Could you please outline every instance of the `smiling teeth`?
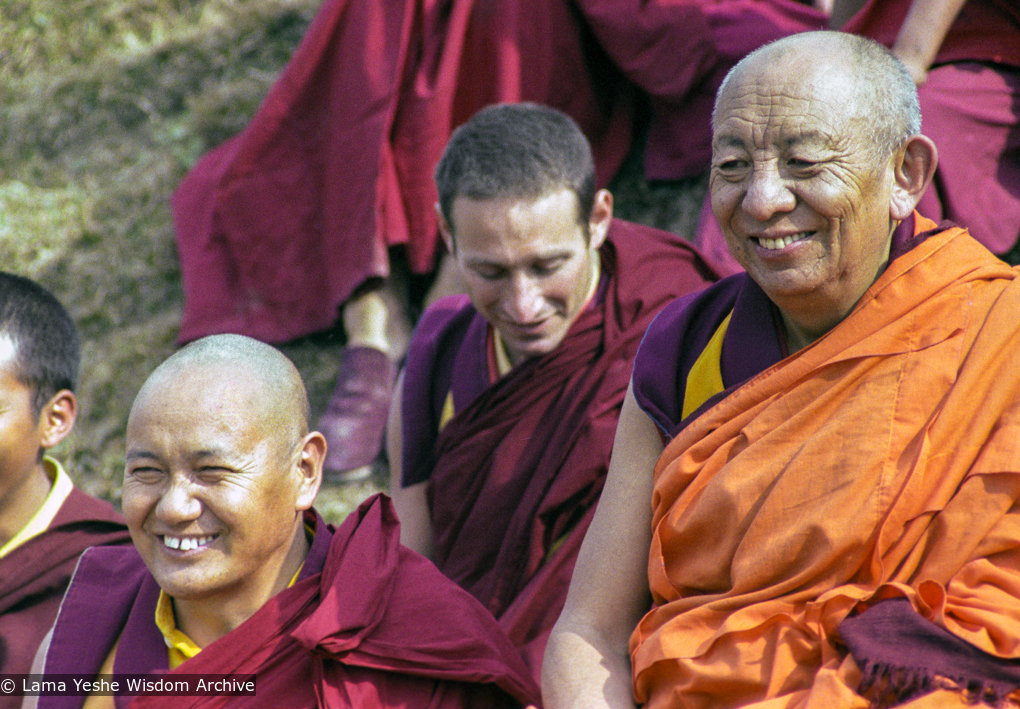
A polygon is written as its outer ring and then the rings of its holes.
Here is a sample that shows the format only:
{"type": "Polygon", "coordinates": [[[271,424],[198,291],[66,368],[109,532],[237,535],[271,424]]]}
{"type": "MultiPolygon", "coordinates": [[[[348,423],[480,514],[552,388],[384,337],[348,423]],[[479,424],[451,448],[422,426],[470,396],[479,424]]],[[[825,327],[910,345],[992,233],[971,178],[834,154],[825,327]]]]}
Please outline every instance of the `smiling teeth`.
{"type": "Polygon", "coordinates": [[[803,232],[796,234],[775,239],[763,238],[758,238],[758,243],[764,248],[770,250],[777,250],[788,246],[795,242],[803,239],[808,236],[808,232],[803,232]]]}
{"type": "Polygon", "coordinates": [[[192,550],[205,545],[213,540],[215,536],[191,537],[178,538],[178,537],[164,536],[163,541],[165,546],[174,549],[184,551],[192,550]]]}

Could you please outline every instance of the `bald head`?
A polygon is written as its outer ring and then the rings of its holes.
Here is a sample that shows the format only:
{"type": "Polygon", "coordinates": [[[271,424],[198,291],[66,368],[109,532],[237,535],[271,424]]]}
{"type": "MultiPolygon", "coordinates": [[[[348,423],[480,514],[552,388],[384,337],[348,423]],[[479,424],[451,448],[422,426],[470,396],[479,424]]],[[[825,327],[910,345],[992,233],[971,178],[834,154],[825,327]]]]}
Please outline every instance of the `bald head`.
{"type": "Polygon", "coordinates": [[[713,116],[713,156],[709,185],[713,210],[732,254],[780,310],[791,351],[815,341],[842,321],[887,266],[895,227],[910,217],[934,172],[938,156],[931,140],[919,134],[920,120],[915,87],[904,67],[887,50],[873,41],[840,32],[816,32],[792,36],[754,51],[734,67],[718,93],[713,116]]]}
{"type": "Polygon", "coordinates": [[[290,582],[309,550],[303,520],[318,491],[326,445],[321,433],[308,432],[308,401],[300,375],[287,357],[269,345],[239,335],[218,335],[201,339],[179,350],[156,369],[142,387],[132,407],[127,425],[123,509],[134,543],[160,586],[174,599],[177,621],[196,623],[189,632],[199,632],[212,641],[242,622],[290,582]]]}
{"type": "Polygon", "coordinates": [[[266,417],[275,425],[281,426],[296,440],[308,433],[309,419],[309,405],[306,391],[299,372],[290,360],[274,347],[249,337],[231,334],[208,336],[189,344],[172,355],[154,370],[141,389],[132,408],[132,412],[158,390],[168,385],[178,389],[182,382],[202,372],[219,379],[226,384],[233,383],[254,387],[253,394],[245,411],[239,411],[238,415],[266,417]]]}
{"type": "Polygon", "coordinates": [[[713,122],[715,126],[721,100],[737,81],[767,71],[786,72],[816,86],[818,95],[834,101],[833,109],[850,110],[855,118],[865,144],[873,147],[881,157],[890,154],[908,138],[921,132],[921,113],[915,84],[905,66],[883,46],[869,39],[839,31],[820,31],[794,34],[766,45],[745,56],[727,75],[717,95],[713,122]]]}

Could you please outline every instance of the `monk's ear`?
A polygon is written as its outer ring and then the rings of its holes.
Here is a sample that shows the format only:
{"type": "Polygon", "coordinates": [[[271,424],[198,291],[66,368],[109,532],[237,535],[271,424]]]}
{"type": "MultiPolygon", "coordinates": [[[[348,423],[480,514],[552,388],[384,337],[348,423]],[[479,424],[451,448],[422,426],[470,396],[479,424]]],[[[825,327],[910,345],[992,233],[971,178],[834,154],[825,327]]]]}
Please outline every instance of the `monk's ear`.
{"type": "Polygon", "coordinates": [[[303,511],[312,506],[320,487],[322,480],[322,473],[327,447],[326,440],[322,434],[316,431],[312,431],[304,437],[299,455],[295,463],[296,472],[298,476],[298,491],[296,509],[303,511]]]}
{"type": "Polygon", "coordinates": [[[589,222],[590,248],[598,249],[604,243],[613,217],[613,200],[612,195],[607,189],[601,189],[596,193],[589,222]]]}
{"type": "Polygon", "coordinates": [[[909,217],[932,181],[938,160],[937,149],[933,141],[926,136],[916,135],[911,137],[899,148],[894,156],[894,182],[890,205],[890,215],[893,220],[902,221],[909,217]]]}
{"type": "Polygon", "coordinates": [[[452,233],[452,230],[444,214],[440,204],[437,202],[435,205],[437,216],[439,230],[447,249],[450,254],[455,254],[455,244],[452,233]]]}
{"type": "Polygon", "coordinates": [[[40,413],[39,422],[41,435],[40,440],[41,447],[45,449],[55,446],[69,434],[75,424],[77,412],[77,405],[75,395],[70,390],[64,389],[57,392],[43,407],[40,413]]]}

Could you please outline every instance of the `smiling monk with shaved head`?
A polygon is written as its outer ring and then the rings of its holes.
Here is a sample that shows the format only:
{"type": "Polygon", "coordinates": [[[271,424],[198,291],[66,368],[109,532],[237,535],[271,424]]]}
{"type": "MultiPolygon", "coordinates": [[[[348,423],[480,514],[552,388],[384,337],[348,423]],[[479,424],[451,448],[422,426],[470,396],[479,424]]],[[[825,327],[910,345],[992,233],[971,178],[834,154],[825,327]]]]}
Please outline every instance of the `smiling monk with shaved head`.
{"type": "MultiPolygon", "coordinates": [[[[386,496],[371,497],[336,530],[311,508],[320,485],[326,444],[320,432],[308,430],[308,400],[299,374],[287,357],[268,345],[238,335],[217,335],[190,344],[158,367],[139,391],[128,421],[123,507],[135,548],[87,553],[76,573],[51,635],[37,658],[37,670],[49,674],[256,674],[258,695],[224,698],[238,706],[463,707],[512,707],[535,701],[537,691],[515,649],[483,607],[422,558],[399,545],[399,526],[386,496]]],[[[200,697],[136,697],[133,706],[192,706],[200,697]]],[[[87,707],[114,706],[112,696],[77,697],[87,707]]],[[[67,698],[38,697],[39,706],[68,706],[67,698]]]]}
{"type": "Polygon", "coordinates": [[[937,165],[935,145],[922,134],[916,86],[904,66],[879,44],[847,33],[802,33],[765,46],[737,64],[718,92],[713,119],[712,207],[731,252],[746,271],[665,307],[643,337],[622,411],[605,491],[582,548],[565,607],[549,640],[542,685],[546,709],[643,706],[647,709],[958,707],[978,702],[1013,707],[1020,696],[1020,392],[1020,279],[960,226],[929,222],[914,210],[937,165]]]}

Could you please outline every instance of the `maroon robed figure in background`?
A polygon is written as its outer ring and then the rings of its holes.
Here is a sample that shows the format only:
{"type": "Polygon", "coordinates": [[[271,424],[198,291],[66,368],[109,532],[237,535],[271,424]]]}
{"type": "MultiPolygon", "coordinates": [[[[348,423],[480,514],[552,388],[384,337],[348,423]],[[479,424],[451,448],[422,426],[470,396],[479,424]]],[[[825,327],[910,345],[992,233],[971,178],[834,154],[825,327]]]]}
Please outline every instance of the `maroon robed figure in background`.
{"type": "MultiPolygon", "coordinates": [[[[46,531],[14,549],[0,560],[0,673],[28,673],[38,645],[51,627],[80,555],[89,547],[113,544],[129,544],[130,538],[122,518],[108,502],[97,500],[74,487],[46,531]]],[[[0,695],[0,707],[20,705],[20,700],[6,699],[0,695]]]]}
{"type": "Polygon", "coordinates": [[[533,100],[559,109],[575,119],[593,145],[599,185],[606,186],[632,148],[636,127],[651,106],[644,165],[649,179],[676,179],[699,174],[709,166],[711,101],[725,71],[745,54],[770,40],[826,24],[824,13],[798,0],[741,0],[653,3],[630,0],[538,0],[446,0],[426,6],[410,0],[326,0],[291,60],[245,131],[203,156],[172,198],[186,300],[180,335],[182,342],[216,332],[236,332],[278,343],[334,326],[339,308],[366,279],[390,275],[387,247],[403,245],[412,272],[430,272],[441,244],[433,207],[437,198],[431,174],[453,129],[488,104],[533,100]]]}

